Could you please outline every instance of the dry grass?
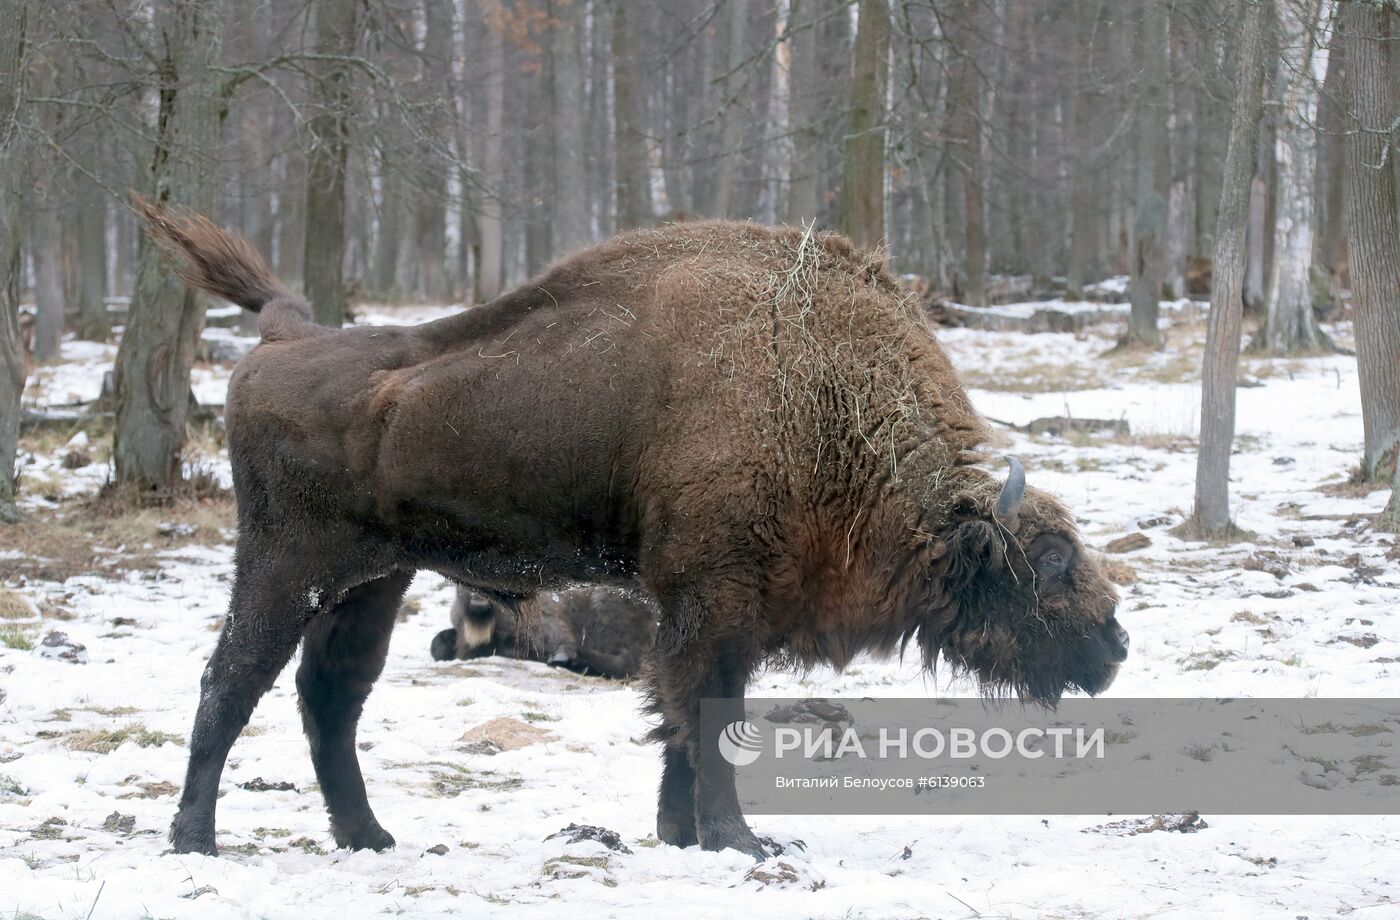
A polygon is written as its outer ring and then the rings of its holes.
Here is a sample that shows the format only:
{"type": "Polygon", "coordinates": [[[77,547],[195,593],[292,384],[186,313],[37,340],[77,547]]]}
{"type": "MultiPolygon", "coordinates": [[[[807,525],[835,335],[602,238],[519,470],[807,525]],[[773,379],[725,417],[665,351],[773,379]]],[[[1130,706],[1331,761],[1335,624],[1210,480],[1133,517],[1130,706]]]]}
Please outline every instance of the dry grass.
{"type": "Polygon", "coordinates": [[[60,582],[77,575],[96,574],[119,576],[127,572],[156,569],[162,563],[157,553],[187,545],[219,545],[236,526],[236,510],[231,494],[202,485],[191,489],[190,493],[159,502],[130,501],[117,490],[52,511],[39,511],[5,530],[7,546],[18,551],[18,556],[0,560],[0,578],[60,582]]]}
{"type": "Polygon", "coordinates": [[[0,619],[7,620],[29,619],[36,616],[36,612],[26,599],[9,588],[0,585],[0,619]]]}
{"type": "Polygon", "coordinates": [[[1103,554],[1098,554],[1098,562],[1106,577],[1115,585],[1124,586],[1135,584],[1139,579],[1136,569],[1124,560],[1103,554]]]}
{"type": "Polygon", "coordinates": [[[141,747],[159,746],[167,743],[184,744],[184,739],[180,736],[150,729],[141,723],[132,723],[119,728],[83,730],[71,733],[65,738],[65,744],[70,750],[91,752],[104,754],[109,753],[124,743],[133,742],[141,747]]]}
{"type": "Polygon", "coordinates": [[[998,362],[996,368],[983,364],[965,363],[959,367],[959,375],[966,387],[997,392],[1028,393],[1064,392],[1101,388],[1107,385],[1107,379],[1095,365],[1084,362],[1072,362],[1044,359],[1037,355],[1027,355],[1021,357],[1011,356],[1004,362],[998,362]]]}
{"type": "Polygon", "coordinates": [[[34,648],[34,642],[35,630],[31,627],[12,624],[0,625],[0,644],[7,648],[23,651],[28,651],[34,648]]]}

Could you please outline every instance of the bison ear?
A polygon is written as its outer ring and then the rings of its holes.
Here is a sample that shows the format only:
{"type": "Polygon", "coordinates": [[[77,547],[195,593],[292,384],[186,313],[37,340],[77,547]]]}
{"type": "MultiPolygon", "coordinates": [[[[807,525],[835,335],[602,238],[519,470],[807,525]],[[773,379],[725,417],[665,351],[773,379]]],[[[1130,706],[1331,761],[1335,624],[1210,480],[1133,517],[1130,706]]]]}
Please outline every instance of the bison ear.
{"type": "Polygon", "coordinates": [[[1005,559],[1001,541],[993,525],[988,520],[974,519],[958,524],[948,542],[947,578],[954,587],[961,588],[969,585],[979,571],[1000,566],[1005,559]]]}

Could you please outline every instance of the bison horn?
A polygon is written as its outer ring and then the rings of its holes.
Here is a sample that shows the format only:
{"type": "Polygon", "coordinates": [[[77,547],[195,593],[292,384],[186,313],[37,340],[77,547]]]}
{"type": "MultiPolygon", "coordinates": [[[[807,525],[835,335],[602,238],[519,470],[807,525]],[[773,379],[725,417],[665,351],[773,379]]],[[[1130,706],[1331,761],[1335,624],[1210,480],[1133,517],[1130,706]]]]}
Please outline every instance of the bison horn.
{"type": "Polygon", "coordinates": [[[1023,499],[1025,490],[1025,472],[1019,460],[1014,457],[1008,457],[1009,469],[1008,475],[998,497],[994,511],[994,518],[1009,529],[1014,529],[1018,522],[1019,509],[1023,499]]]}

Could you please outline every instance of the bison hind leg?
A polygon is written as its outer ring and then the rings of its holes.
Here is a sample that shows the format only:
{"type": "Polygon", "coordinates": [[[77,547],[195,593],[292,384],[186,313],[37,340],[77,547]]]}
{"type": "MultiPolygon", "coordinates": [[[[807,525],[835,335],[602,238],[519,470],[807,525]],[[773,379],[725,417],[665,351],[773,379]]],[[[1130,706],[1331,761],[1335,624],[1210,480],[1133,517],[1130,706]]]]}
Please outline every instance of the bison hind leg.
{"type": "Polygon", "coordinates": [[[369,805],[355,745],[356,729],[365,701],[382,670],[401,599],[412,578],[412,572],[396,572],[352,588],[332,610],[319,614],[306,629],[302,660],[296,679],[305,732],[310,743],[313,764],[331,820],[331,830],[339,847],[381,850],[394,846],[394,838],[380,826],[369,805]]]}

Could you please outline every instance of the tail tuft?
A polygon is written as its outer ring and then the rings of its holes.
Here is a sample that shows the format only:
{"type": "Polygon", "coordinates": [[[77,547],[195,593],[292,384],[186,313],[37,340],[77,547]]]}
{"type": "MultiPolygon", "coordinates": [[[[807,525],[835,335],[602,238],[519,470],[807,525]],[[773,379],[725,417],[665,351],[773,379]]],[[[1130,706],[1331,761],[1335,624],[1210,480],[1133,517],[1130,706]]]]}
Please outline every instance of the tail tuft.
{"type": "Polygon", "coordinates": [[[151,202],[138,195],[133,195],[135,206],[144,219],[151,238],[171,257],[179,276],[188,284],[257,313],[274,300],[285,301],[307,320],[311,312],[304,302],[281,284],[258,252],[244,239],[219,227],[202,215],[176,211],[163,204],[151,202]]]}

